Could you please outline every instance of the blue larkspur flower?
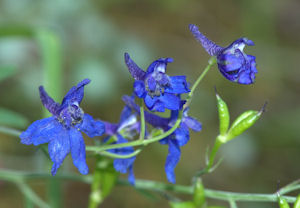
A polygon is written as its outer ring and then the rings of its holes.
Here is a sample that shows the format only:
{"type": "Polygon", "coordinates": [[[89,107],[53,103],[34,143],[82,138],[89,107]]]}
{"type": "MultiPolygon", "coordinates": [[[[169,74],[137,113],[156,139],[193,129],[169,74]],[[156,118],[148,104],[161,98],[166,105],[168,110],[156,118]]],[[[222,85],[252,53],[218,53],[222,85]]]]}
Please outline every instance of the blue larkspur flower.
{"type": "Polygon", "coordinates": [[[28,127],[26,131],[22,132],[20,136],[22,144],[30,145],[32,144],[36,146],[41,144],[48,143],[48,147],[49,155],[53,163],[51,171],[52,175],[55,175],[58,169],[61,165],[67,154],[71,153],[73,163],[77,168],[81,174],[88,174],[88,167],[86,163],[85,142],[80,132],[85,132],[89,137],[100,136],[104,133],[104,124],[100,121],[96,121],[90,115],[85,113],[79,106],[84,96],[84,86],[90,82],[90,79],[85,79],[71,88],[64,98],[61,104],[57,103],[50,97],[48,95],[42,86],[39,87],[40,97],[44,106],[52,115],[51,117],[35,121],[28,127]]]}
{"type": "MultiPolygon", "coordinates": [[[[104,122],[105,126],[105,134],[109,136],[113,136],[117,140],[110,144],[117,144],[126,143],[129,141],[124,137],[129,138],[133,138],[136,134],[140,132],[140,123],[138,122],[136,113],[133,113],[131,109],[127,106],[125,106],[121,114],[120,118],[119,123],[114,123],[104,122]]],[[[134,155],[134,157],[123,159],[114,159],[114,166],[115,170],[119,172],[124,174],[128,172],[128,180],[133,186],[135,182],[135,178],[133,170],[133,164],[136,158],[134,155]]],[[[126,155],[133,153],[134,151],[133,147],[122,147],[124,148],[111,149],[107,151],[115,154],[126,155]]],[[[104,142],[110,141],[110,137],[107,137],[104,142]]]]}
{"type": "MultiPolygon", "coordinates": [[[[188,142],[190,138],[189,133],[189,128],[197,132],[201,131],[202,127],[201,123],[192,117],[188,116],[188,107],[183,112],[182,120],[179,126],[172,134],[167,137],[160,140],[160,144],[167,144],[169,148],[168,149],[168,153],[165,165],[165,170],[168,181],[172,183],[176,183],[174,170],[176,166],[180,159],[181,153],[180,147],[184,146],[188,142]]],[[[177,119],[180,111],[176,110],[171,112],[171,116],[168,118],[164,118],[154,114],[147,111],[144,112],[145,117],[145,121],[153,126],[153,127],[167,131],[173,127],[177,119]]],[[[127,96],[123,96],[123,101],[130,107],[139,113],[139,108],[131,97],[127,96]]]]}
{"type": "Polygon", "coordinates": [[[179,94],[188,93],[190,90],[185,76],[168,76],[166,73],[166,68],[168,63],[173,62],[172,58],[161,58],[153,62],[148,68],[146,72],[141,69],[137,65],[130,57],[126,52],[125,55],[125,62],[132,76],[135,80],[134,85],[134,92],[139,98],[143,98],[146,105],[149,110],[153,111],[164,112],[166,108],[172,110],[180,110],[181,99],[177,95],[179,94]]]}
{"type": "Polygon", "coordinates": [[[219,46],[210,40],[201,33],[196,25],[190,24],[189,27],[190,30],[198,42],[200,42],[209,55],[217,57],[218,68],[224,77],[233,82],[236,82],[240,84],[247,84],[245,85],[253,84],[255,80],[255,74],[257,73],[256,64],[256,58],[255,56],[244,54],[243,50],[246,45],[251,46],[255,45],[253,41],[246,38],[240,38],[236,40],[227,47],[223,48],[224,47],[219,46]]]}

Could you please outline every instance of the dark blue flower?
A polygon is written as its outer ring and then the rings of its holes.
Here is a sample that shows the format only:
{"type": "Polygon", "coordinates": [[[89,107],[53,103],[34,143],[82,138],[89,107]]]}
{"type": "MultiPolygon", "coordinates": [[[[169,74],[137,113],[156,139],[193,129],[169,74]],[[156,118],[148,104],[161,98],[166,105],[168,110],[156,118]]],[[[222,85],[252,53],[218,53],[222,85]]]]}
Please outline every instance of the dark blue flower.
{"type": "Polygon", "coordinates": [[[146,105],[149,110],[153,111],[164,112],[166,108],[172,110],[179,110],[180,108],[181,101],[177,94],[188,93],[190,90],[185,76],[167,76],[166,71],[167,64],[173,61],[171,58],[161,58],[153,62],[148,68],[146,72],[137,66],[127,53],[125,53],[125,61],[129,71],[135,80],[134,85],[134,92],[139,98],[143,98],[146,105]]]}
{"type": "MultiPolygon", "coordinates": [[[[105,134],[110,136],[114,136],[115,140],[110,144],[115,144],[126,143],[129,141],[123,137],[129,138],[133,138],[140,130],[140,124],[137,119],[137,115],[132,113],[132,110],[127,106],[125,106],[121,114],[119,123],[115,124],[107,122],[104,122],[105,126],[105,134]]],[[[128,181],[134,186],[135,180],[133,169],[133,164],[136,158],[135,156],[130,158],[122,159],[114,159],[114,168],[119,172],[124,174],[128,172],[128,181]]],[[[124,148],[113,149],[107,150],[110,152],[115,154],[126,155],[133,153],[134,151],[133,147],[122,147],[124,148]]],[[[109,136],[103,141],[106,143],[111,141],[109,136]]]]}
{"type": "MultiPolygon", "coordinates": [[[[201,131],[202,127],[201,123],[200,123],[195,119],[187,115],[188,109],[187,107],[183,112],[183,116],[179,126],[172,134],[167,137],[160,140],[160,144],[168,144],[169,148],[168,149],[168,154],[165,165],[165,170],[167,177],[168,181],[175,184],[175,175],[174,170],[176,166],[180,159],[181,153],[180,147],[185,145],[190,139],[189,132],[189,128],[196,132],[201,131]]],[[[171,116],[168,118],[164,118],[146,111],[145,112],[145,118],[146,122],[152,125],[153,127],[167,131],[174,126],[175,123],[178,118],[179,111],[171,111],[171,116]]],[[[131,97],[127,96],[123,96],[123,101],[130,107],[139,113],[139,108],[131,97]]]]}
{"type": "Polygon", "coordinates": [[[21,143],[28,145],[32,144],[36,146],[41,144],[48,143],[49,155],[53,163],[51,172],[54,176],[61,165],[67,154],[71,153],[73,163],[77,168],[81,174],[88,174],[88,167],[86,163],[85,143],[80,131],[85,133],[90,137],[99,136],[104,133],[104,124],[100,121],[96,121],[82,110],[79,105],[83,99],[84,93],[84,86],[90,82],[90,80],[85,79],[76,86],[73,86],[65,96],[61,104],[56,103],[46,92],[42,86],[39,87],[40,96],[42,103],[53,116],[44,119],[38,120],[31,124],[26,131],[22,132],[20,136],[21,140],[21,143]]]}
{"type": "Polygon", "coordinates": [[[210,40],[201,33],[196,25],[190,24],[189,27],[190,30],[194,36],[202,45],[209,55],[218,57],[217,58],[218,67],[220,71],[228,80],[242,84],[250,84],[254,83],[255,79],[255,74],[257,73],[255,56],[245,54],[243,51],[245,45],[252,46],[254,45],[254,42],[246,38],[241,38],[236,40],[231,44],[227,47],[224,48],[219,46],[210,40]]]}

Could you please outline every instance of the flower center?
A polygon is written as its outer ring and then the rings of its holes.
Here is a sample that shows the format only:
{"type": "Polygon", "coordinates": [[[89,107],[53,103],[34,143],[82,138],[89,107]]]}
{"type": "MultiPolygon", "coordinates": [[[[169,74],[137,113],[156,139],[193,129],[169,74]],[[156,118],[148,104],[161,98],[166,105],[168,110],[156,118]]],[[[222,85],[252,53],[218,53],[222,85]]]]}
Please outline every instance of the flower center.
{"type": "Polygon", "coordinates": [[[84,111],[79,107],[78,103],[73,103],[66,108],[61,111],[58,118],[59,122],[61,122],[64,126],[69,127],[72,125],[73,126],[77,124],[81,123],[84,115],[84,111]]]}
{"type": "Polygon", "coordinates": [[[165,74],[159,71],[157,71],[148,75],[148,76],[145,80],[145,87],[148,93],[152,98],[156,96],[159,96],[164,93],[166,86],[167,88],[170,84],[169,83],[169,77],[165,74]]]}

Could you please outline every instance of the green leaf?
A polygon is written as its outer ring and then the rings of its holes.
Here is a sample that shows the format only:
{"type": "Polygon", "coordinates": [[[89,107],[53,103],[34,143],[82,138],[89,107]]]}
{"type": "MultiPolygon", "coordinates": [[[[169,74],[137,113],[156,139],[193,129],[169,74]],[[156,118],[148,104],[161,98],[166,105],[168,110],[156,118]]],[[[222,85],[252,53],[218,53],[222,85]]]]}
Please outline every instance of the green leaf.
{"type": "Polygon", "coordinates": [[[18,69],[14,66],[1,66],[0,69],[0,81],[2,81],[16,74],[17,70],[18,69]]]}
{"type": "Polygon", "coordinates": [[[5,125],[18,128],[25,128],[28,124],[29,123],[27,119],[23,116],[20,114],[4,108],[0,108],[0,123],[1,125],[5,125]]]}
{"type": "Polygon", "coordinates": [[[183,202],[171,202],[169,203],[171,207],[172,208],[197,208],[193,202],[191,201],[187,201],[183,202]]]}

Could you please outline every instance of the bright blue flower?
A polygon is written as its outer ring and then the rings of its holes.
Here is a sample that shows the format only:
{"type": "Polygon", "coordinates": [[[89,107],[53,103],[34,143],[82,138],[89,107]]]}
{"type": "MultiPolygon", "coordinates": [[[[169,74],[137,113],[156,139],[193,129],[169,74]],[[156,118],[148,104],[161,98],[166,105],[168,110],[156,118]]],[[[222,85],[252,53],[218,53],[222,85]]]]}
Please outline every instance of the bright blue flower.
{"type": "MultiPolygon", "coordinates": [[[[180,159],[181,153],[180,147],[186,145],[190,138],[189,133],[189,128],[196,132],[201,131],[202,127],[201,123],[200,123],[195,119],[187,115],[188,108],[184,110],[183,115],[181,122],[179,126],[172,134],[165,138],[159,141],[162,144],[168,144],[169,148],[168,149],[168,154],[165,165],[165,170],[167,177],[168,181],[175,184],[175,175],[174,170],[176,166],[180,159]]],[[[166,131],[173,127],[178,117],[179,111],[171,111],[171,116],[168,118],[163,118],[157,115],[151,113],[145,110],[145,121],[150,124],[154,127],[166,131]]],[[[123,100],[128,106],[132,108],[139,113],[139,108],[131,97],[127,96],[123,96],[123,100]]]]}
{"type": "Polygon", "coordinates": [[[149,110],[153,111],[164,112],[166,108],[172,110],[179,110],[181,106],[181,101],[177,94],[188,93],[190,90],[185,76],[167,76],[166,71],[167,64],[173,61],[171,58],[161,58],[153,62],[148,68],[146,72],[139,68],[136,64],[130,57],[126,52],[125,54],[125,61],[129,71],[135,80],[134,85],[134,92],[139,98],[143,98],[146,105],[149,110]]]}
{"type": "Polygon", "coordinates": [[[190,24],[189,27],[190,30],[194,36],[202,45],[209,55],[217,57],[218,68],[224,77],[233,82],[236,82],[240,84],[244,84],[248,85],[254,83],[255,79],[255,74],[257,73],[255,56],[245,54],[243,51],[245,45],[252,46],[254,45],[254,42],[246,38],[241,38],[236,40],[231,44],[227,47],[224,48],[219,46],[210,40],[201,33],[196,25],[190,24]]]}
{"type": "Polygon", "coordinates": [[[26,131],[22,132],[20,136],[21,140],[21,143],[28,145],[32,144],[36,146],[41,144],[48,143],[48,147],[49,155],[53,163],[51,171],[52,175],[55,175],[58,169],[61,165],[67,154],[71,153],[73,163],[77,168],[81,174],[88,174],[88,167],[86,163],[85,143],[80,131],[88,135],[89,137],[100,136],[104,133],[104,124],[100,121],[96,121],[89,115],[85,113],[79,106],[84,95],[84,86],[90,82],[90,80],[85,79],[76,86],[73,86],[65,96],[61,104],[56,103],[46,92],[42,86],[39,87],[40,96],[42,103],[53,116],[44,119],[38,120],[31,124],[26,131]]]}
{"type": "MultiPolygon", "coordinates": [[[[107,122],[104,122],[105,126],[105,134],[111,136],[115,136],[116,140],[110,144],[115,144],[126,143],[129,141],[123,137],[129,138],[133,138],[140,130],[140,124],[137,119],[137,115],[132,113],[132,111],[129,107],[125,106],[121,114],[119,123],[115,124],[107,122]]],[[[135,178],[133,170],[133,164],[136,158],[135,156],[130,158],[122,159],[114,159],[114,166],[115,170],[119,172],[124,174],[128,172],[128,180],[133,186],[135,182],[135,178]]],[[[133,147],[122,147],[124,148],[113,149],[107,150],[110,152],[115,154],[126,155],[133,153],[134,151],[133,147]]],[[[105,143],[110,141],[110,136],[104,140],[105,143]]]]}

